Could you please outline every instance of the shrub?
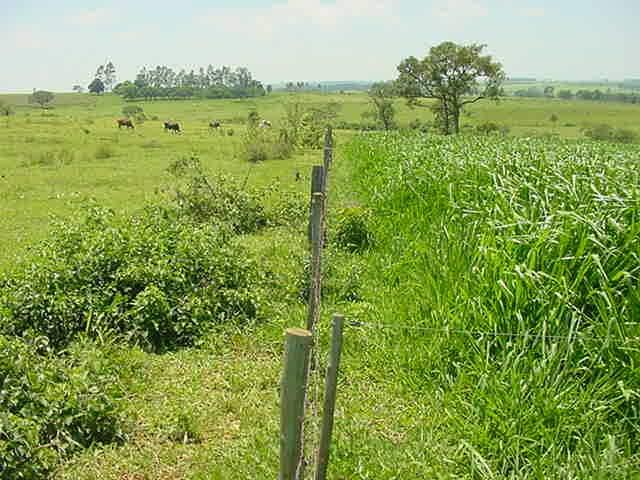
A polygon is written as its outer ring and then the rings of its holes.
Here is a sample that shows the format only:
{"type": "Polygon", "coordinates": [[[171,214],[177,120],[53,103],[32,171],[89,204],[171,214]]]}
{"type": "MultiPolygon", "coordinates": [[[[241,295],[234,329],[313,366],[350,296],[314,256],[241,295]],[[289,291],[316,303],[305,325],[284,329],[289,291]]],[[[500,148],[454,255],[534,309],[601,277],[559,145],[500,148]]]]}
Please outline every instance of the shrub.
{"type": "Polygon", "coordinates": [[[173,163],[169,168],[169,172],[177,179],[183,180],[175,188],[173,195],[173,201],[180,215],[186,216],[198,222],[214,222],[228,224],[235,233],[246,233],[253,232],[267,225],[267,215],[259,199],[258,194],[240,186],[233,178],[223,175],[207,176],[204,172],[198,158],[193,156],[181,159],[173,163]]]}
{"type": "Polygon", "coordinates": [[[2,381],[2,392],[0,399],[0,480],[31,479],[46,479],[59,462],[75,452],[92,445],[114,442],[124,438],[120,427],[122,418],[119,400],[122,394],[116,370],[111,360],[98,349],[73,347],[63,358],[54,356],[42,338],[29,342],[0,336],[0,377],[2,381]]]}
{"type": "Polygon", "coordinates": [[[507,135],[510,129],[506,126],[502,126],[497,124],[493,122],[488,121],[477,125],[475,128],[475,132],[481,135],[500,134],[507,135]]]}
{"type": "Polygon", "coordinates": [[[627,129],[617,129],[607,124],[600,124],[585,130],[585,135],[593,140],[623,143],[631,143],[636,142],[637,136],[634,132],[627,129]]]}
{"type": "Polygon", "coordinates": [[[351,207],[341,210],[337,216],[334,242],[338,247],[351,252],[361,252],[368,249],[373,246],[373,235],[369,227],[371,221],[369,212],[360,207],[351,207]]]}
{"type": "Polygon", "coordinates": [[[256,267],[239,247],[230,241],[228,228],[212,224],[197,224],[181,220],[173,211],[159,207],[146,210],[130,218],[119,220],[111,213],[103,209],[93,208],[82,222],[58,223],[50,239],[43,243],[31,264],[25,265],[5,280],[4,288],[0,292],[0,311],[5,313],[1,328],[7,334],[24,335],[31,332],[47,337],[54,348],[63,348],[81,333],[94,337],[105,335],[117,335],[155,352],[196,344],[199,338],[214,325],[232,320],[241,322],[256,318],[258,311],[259,295],[253,283],[257,276],[256,267]]]}
{"type": "Polygon", "coordinates": [[[125,105],[122,109],[122,113],[127,117],[131,118],[132,117],[138,117],[139,115],[144,113],[144,111],[142,107],[138,105],[125,105]]]}
{"type": "Polygon", "coordinates": [[[13,108],[9,105],[0,100],[0,116],[7,116],[7,117],[13,114],[14,113],[13,108]]]}

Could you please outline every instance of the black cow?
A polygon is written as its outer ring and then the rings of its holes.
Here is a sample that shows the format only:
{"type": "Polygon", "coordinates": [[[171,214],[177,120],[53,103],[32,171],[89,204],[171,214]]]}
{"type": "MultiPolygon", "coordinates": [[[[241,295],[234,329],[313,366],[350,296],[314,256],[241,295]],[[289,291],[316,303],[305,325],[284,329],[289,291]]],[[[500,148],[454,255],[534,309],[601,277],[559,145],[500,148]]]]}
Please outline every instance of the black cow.
{"type": "Polygon", "coordinates": [[[165,121],[164,123],[164,127],[165,131],[169,131],[179,133],[181,132],[180,125],[176,122],[169,121],[165,121]]]}
{"type": "Polygon", "coordinates": [[[119,129],[123,127],[134,129],[134,126],[130,118],[122,118],[117,120],[117,125],[119,129]]]}
{"type": "Polygon", "coordinates": [[[217,129],[221,126],[221,122],[216,120],[209,122],[209,127],[213,129],[217,129]]]}

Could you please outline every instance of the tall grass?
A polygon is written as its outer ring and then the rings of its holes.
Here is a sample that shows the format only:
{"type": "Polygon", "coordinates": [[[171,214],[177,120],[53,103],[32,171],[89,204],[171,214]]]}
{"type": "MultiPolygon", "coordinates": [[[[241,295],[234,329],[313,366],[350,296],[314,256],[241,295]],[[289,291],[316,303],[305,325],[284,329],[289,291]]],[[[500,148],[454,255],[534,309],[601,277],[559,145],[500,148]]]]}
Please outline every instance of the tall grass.
{"type": "Polygon", "coordinates": [[[455,475],[473,478],[628,478],[640,464],[638,445],[640,438],[640,288],[640,189],[637,148],[546,140],[459,137],[435,138],[391,134],[359,136],[346,150],[358,176],[362,198],[374,212],[376,249],[369,257],[368,297],[372,304],[366,322],[422,327],[426,330],[391,329],[372,337],[372,357],[381,370],[393,362],[400,381],[414,399],[437,394],[448,426],[442,437],[456,446],[449,460],[455,475]]]}

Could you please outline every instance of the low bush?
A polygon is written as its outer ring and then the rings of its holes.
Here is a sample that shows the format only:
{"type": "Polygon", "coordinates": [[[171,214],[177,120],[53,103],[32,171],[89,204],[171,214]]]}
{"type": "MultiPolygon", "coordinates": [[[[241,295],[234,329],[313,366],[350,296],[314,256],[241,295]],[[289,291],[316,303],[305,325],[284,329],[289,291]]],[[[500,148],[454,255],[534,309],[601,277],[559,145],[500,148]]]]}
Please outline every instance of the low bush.
{"type": "Polygon", "coordinates": [[[121,440],[123,436],[121,429],[122,417],[119,399],[123,396],[116,368],[108,356],[97,349],[76,346],[62,358],[53,354],[43,339],[36,339],[30,342],[0,336],[0,377],[2,381],[2,391],[0,395],[0,480],[34,480],[47,478],[59,462],[75,452],[92,445],[109,443],[121,440]]]}
{"type": "Polygon", "coordinates": [[[369,226],[371,220],[369,212],[360,207],[351,207],[343,209],[338,213],[335,228],[335,233],[334,242],[340,248],[350,252],[361,252],[366,250],[373,246],[373,235],[369,226]]]}
{"type": "Polygon", "coordinates": [[[148,209],[130,218],[119,220],[108,210],[92,208],[82,222],[61,222],[55,228],[50,238],[41,245],[32,262],[19,268],[4,281],[0,294],[1,329],[5,333],[15,335],[33,334],[47,337],[54,349],[64,348],[81,333],[92,337],[117,336],[152,351],[161,351],[197,344],[199,338],[214,325],[230,321],[241,322],[256,318],[260,301],[259,291],[254,284],[257,280],[257,268],[246,256],[243,250],[231,241],[228,227],[210,223],[193,223],[180,218],[174,210],[157,207],[148,209]]]}
{"type": "Polygon", "coordinates": [[[509,127],[503,125],[499,125],[493,122],[488,121],[476,125],[475,130],[476,133],[482,135],[498,134],[507,135],[509,132],[509,127]]]}
{"type": "Polygon", "coordinates": [[[122,113],[127,117],[131,118],[133,117],[137,117],[144,113],[144,111],[142,107],[138,105],[125,105],[122,109],[122,113]]]}
{"type": "Polygon", "coordinates": [[[634,143],[637,139],[637,134],[631,130],[619,128],[615,128],[607,124],[599,124],[586,129],[585,132],[585,136],[594,140],[621,143],[634,143]]]}
{"type": "Polygon", "coordinates": [[[268,217],[257,193],[242,187],[231,177],[223,175],[208,176],[203,170],[198,157],[192,156],[180,159],[172,164],[168,170],[180,183],[174,187],[172,200],[180,215],[188,217],[196,222],[215,222],[229,224],[235,233],[246,233],[253,232],[267,225],[268,217]]]}

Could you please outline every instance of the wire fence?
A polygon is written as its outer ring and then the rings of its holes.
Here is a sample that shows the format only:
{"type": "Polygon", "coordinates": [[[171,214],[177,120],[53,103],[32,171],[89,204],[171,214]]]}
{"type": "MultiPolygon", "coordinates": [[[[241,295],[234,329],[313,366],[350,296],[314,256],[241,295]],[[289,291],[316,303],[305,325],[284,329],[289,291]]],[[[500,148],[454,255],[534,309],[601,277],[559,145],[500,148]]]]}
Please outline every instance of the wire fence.
{"type": "Polygon", "coordinates": [[[486,331],[474,329],[465,329],[445,327],[432,327],[416,325],[382,323],[345,319],[345,325],[357,328],[365,328],[399,330],[420,331],[435,333],[440,333],[446,335],[463,335],[477,337],[494,337],[534,339],[544,340],[565,341],[569,343],[578,340],[582,340],[607,343],[624,344],[640,341],[640,336],[632,336],[624,339],[600,336],[596,336],[588,335],[577,332],[570,335],[550,335],[542,333],[530,332],[506,332],[486,331]]]}

